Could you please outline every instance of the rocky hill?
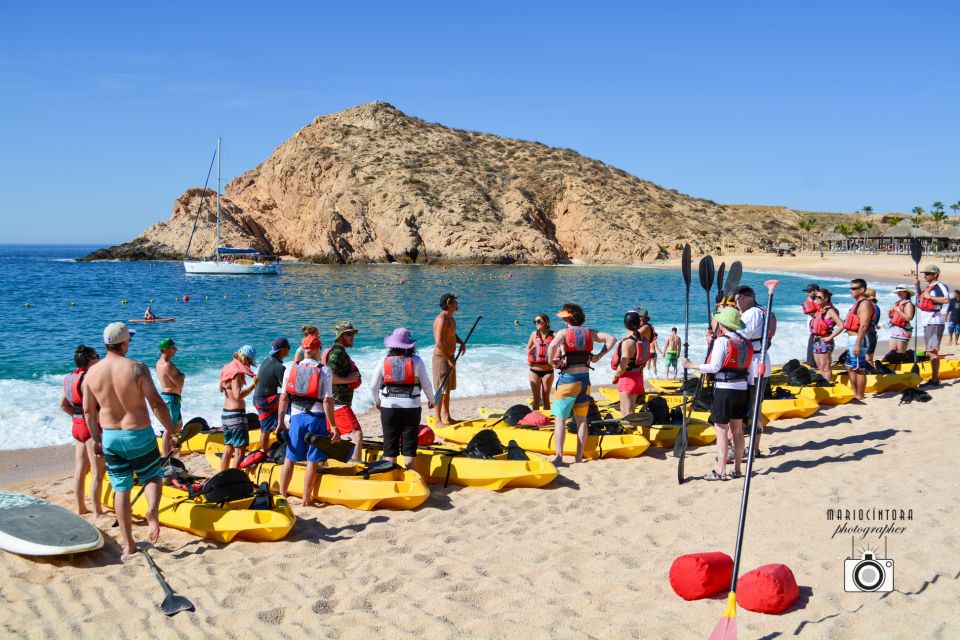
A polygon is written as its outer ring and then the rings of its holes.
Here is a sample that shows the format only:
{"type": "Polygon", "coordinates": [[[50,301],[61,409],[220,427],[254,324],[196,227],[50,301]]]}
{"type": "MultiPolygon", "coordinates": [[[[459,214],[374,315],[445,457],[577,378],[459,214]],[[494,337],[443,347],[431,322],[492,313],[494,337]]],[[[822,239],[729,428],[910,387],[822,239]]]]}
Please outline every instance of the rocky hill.
{"type": "MultiPolygon", "coordinates": [[[[228,183],[222,202],[221,243],[234,246],[254,246],[263,251],[318,262],[522,263],[647,263],[677,254],[685,241],[698,253],[750,252],[781,243],[798,243],[801,212],[772,207],[726,206],[666,189],[570,150],[431,124],[405,114],[387,103],[378,102],[319,117],[277,148],[264,162],[228,183]]],[[[190,251],[192,257],[212,255],[214,247],[213,191],[191,188],[175,201],[171,218],[150,227],[130,242],[93,253],[87,259],[181,259],[201,201],[204,205],[190,251]]]]}

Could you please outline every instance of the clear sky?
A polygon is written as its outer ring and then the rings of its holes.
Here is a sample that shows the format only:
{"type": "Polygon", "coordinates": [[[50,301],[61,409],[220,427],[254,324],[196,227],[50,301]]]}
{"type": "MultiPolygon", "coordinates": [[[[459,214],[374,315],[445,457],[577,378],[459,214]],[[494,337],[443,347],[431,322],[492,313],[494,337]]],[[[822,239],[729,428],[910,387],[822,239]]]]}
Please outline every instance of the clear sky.
{"type": "Polygon", "coordinates": [[[179,2],[0,2],[0,242],[120,242],[171,214],[173,200],[189,187],[202,185],[217,136],[224,137],[224,172],[228,178],[255,166],[314,116],[381,99],[427,121],[571,148],[669,188],[724,203],[774,204],[813,210],[852,211],[869,204],[880,213],[960,199],[960,2],[764,2],[479,2],[475,3],[179,2]]]}

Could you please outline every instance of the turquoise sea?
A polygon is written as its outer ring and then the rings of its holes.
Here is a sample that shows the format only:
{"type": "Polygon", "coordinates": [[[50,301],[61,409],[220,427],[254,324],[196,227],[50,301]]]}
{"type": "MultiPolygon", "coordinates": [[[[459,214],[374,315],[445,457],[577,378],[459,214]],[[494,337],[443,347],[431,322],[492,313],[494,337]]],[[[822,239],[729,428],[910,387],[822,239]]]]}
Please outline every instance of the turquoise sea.
{"type": "MultiPolygon", "coordinates": [[[[319,325],[325,345],[332,340],[332,327],[340,320],[351,320],[360,330],[353,355],[366,379],[383,351],[382,338],[399,325],[410,328],[425,355],[432,351],[432,324],[441,294],[450,290],[458,296],[460,333],[463,337],[477,315],[484,315],[460,364],[458,395],[481,395],[527,388],[524,346],[538,311],[553,314],[567,300],[583,305],[590,327],[621,335],[623,312],[640,304],[647,307],[661,337],[683,322],[684,285],[679,270],[625,267],[592,267],[356,265],[285,264],[283,276],[187,276],[179,262],[75,262],[97,246],[0,245],[0,280],[7,283],[0,307],[0,450],[70,443],[70,420],[58,410],[63,375],[72,369],[72,354],[79,343],[96,346],[102,355],[101,332],[106,323],[140,317],[150,301],[158,316],[175,316],[176,322],[138,326],[130,355],[153,366],[157,357],[156,344],[161,338],[172,337],[180,348],[176,362],[188,375],[184,396],[184,416],[202,415],[215,425],[222,401],[217,391],[217,371],[243,343],[253,345],[262,359],[274,337],[283,335],[296,345],[301,324],[319,325]]],[[[774,305],[781,324],[772,350],[775,362],[804,354],[807,329],[799,308],[809,276],[746,272],[742,281],[753,286],[764,299],[762,281],[774,276],[782,282],[774,305]]],[[[697,281],[695,255],[694,280],[691,290],[691,357],[702,358],[707,309],[704,293],[697,281]]],[[[593,380],[605,384],[610,378],[609,357],[598,365],[593,380]]],[[[355,409],[368,409],[373,403],[365,385],[355,401],[355,409]]],[[[891,285],[875,285],[885,305],[894,301],[891,285]]],[[[840,293],[847,281],[812,278],[840,293]]],[[[835,301],[843,311],[850,300],[837,294],[835,301]]]]}

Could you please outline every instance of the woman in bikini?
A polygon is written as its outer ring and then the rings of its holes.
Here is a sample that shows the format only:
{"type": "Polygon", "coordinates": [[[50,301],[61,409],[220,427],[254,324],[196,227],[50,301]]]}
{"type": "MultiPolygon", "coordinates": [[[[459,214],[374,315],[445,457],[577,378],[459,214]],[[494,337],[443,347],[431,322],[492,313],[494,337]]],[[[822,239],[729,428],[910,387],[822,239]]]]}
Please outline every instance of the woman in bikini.
{"type": "Polygon", "coordinates": [[[535,318],[535,329],[531,334],[526,345],[527,359],[529,367],[528,377],[533,398],[532,409],[536,410],[542,407],[545,411],[550,409],[550,392],[554,377],[554,370],[547,357],[547,349],[555,333],[550,328],[548,315],[540,313],[535,318]]]}

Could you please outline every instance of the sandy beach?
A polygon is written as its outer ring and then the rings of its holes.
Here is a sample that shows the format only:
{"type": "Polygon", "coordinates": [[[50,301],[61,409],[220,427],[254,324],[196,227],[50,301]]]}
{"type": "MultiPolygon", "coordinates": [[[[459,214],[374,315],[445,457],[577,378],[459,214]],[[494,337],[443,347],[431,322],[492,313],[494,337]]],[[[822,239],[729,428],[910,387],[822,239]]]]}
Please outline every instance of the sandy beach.
{"type": "MultiPolygon", "coordinates": [[[[675,460],[667,449],[651,448],[640,458],[565,465],[557,481],[546,489],[516,489],[499,494],[470,488],[431,486],[431,498],[416,511],[353,511],[341,506],[301,509],[295,530],[282,542],[216,544],[165,527],[154,555],[175,590],[193,600],[198,611],[167,618],[156,608],[163,595],[140,557],[121,561],[116,529],[103,525],[109,543],[102,550],[71,559],[33,560],[0,553],[0,624],[6,634],[19,637],[239,638],[321,636],[336,638],[455,638],[705,637],[722,614],[723,596],[687,603],[672,592],[668,580],[669,565],[679,554],[717,550],[733,554],[742,483],[693,480],[677,486],[675,460]]],[[[866,404],[825,408],[809,419],[776,421],[763,442],[775,455],[757,460],[742,565],[743,572],[771,562],[790,565],[802,590],[799,600],[786,613],[774,616],[739,610],[740,637],[863,638],[957,637],[960,623],[952,612],[960,595],[960,566],[955,558],[960,520],[955,499],[960,483],[950,471],[956,456],[950,444],[960,397],[955,381],[933,391],[934,402],[899,406],[899,393],[869,398],[866,404]],[[912,509],[913,520],[897,523],[904,531],[887,536],[888,557],[895,560],[895,591],[886,594],[844,593],[843,562],[851,553],[851,535],[836,532],[839,523],[827,517],[828,508],[912,509]]],[[[0,455],[0,483],[71,507],[70,449],[62,447],[0,455]]],[[[508,406],[525,398],[521,394],[455,400],[454,415],[473,416],[480,405],[508,406]]],[[[688,477],[698,478],[712,467],[713,446],[691,449],[686,466],[688,477]]],[[[883,540],[873,533],[854,545],[883,552],[883,540]]],[[[369,412],[361,418],[372,435],[379,431],[377,416],[369,412]]],[[[201,456],[184,457],[193,471],[209,471],[201,456]]],[[[849,522],[850,526],[878,526],[885,522],[849,522]]],[[[134,535],[145,540],[146,527],[138,524],[134,535]]]]}

